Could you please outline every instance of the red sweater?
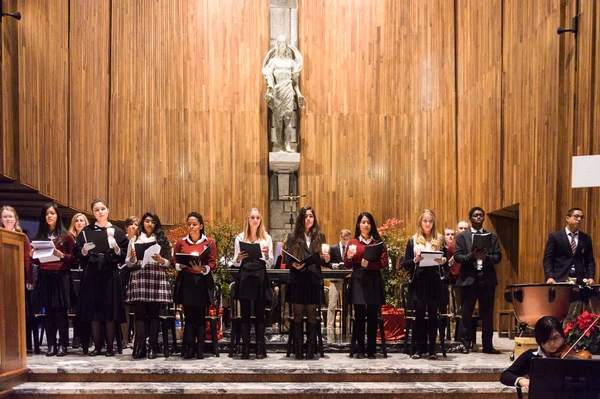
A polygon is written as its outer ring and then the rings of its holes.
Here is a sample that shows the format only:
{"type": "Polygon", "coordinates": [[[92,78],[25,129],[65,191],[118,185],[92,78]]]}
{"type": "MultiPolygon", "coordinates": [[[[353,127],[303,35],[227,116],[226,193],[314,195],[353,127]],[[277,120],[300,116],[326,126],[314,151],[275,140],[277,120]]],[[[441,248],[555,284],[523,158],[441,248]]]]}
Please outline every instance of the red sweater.
{"type": "Polygon", "coordinates": [[[67,231],[66,233],[53,240],[55,247],[64,254],[64,258],[58,261],[51,262],[45,263],[40,263],[38,259],[32,259],[32,262],[40,266],[40,270],[48,270],[52,271],[65,270],[70,270],[71,266],[75,259],[73,255],[73,249],[75,245],[75,240],[73,236],[67,231]]]}
{"type": "MultiPolygon", "coordinates": [[[[175,245],[174,250],[175,254],[173,258],[175,263],[177,263],[176,254],[178,253],[191,254],[195,252],[201,254],[210,243],[210,248],[202,256],[200,260],[201,265],[208,265],[212,272],[216,267],[217,250],[216,245],[213,239],[207,237],[205,241],[193,244],[188,241],[187,236],[178,240],[175,245]]],[[[189,268],[185,268],[184,270],[192,273],[199,274],[202,272],[189,268]]]]}
{"type": "MultiPolygon", "coordinates": [[[[352,259],[344,259],[344,264],[347,269],[352,269],[356,265],[360,265],[363,258],[364,252],[367,245],[360,241],[356,237],[349,242],[348,247],[351,245],[356,245],[356,252],[352,259]]],[[[369,262],[366,268],[369,270],[380,270],[388,266],[387,250],[384,244],[380,259],[379,261],[369,262]]],[[[374,244],[375,240],[371,243],[374,244]]]]}

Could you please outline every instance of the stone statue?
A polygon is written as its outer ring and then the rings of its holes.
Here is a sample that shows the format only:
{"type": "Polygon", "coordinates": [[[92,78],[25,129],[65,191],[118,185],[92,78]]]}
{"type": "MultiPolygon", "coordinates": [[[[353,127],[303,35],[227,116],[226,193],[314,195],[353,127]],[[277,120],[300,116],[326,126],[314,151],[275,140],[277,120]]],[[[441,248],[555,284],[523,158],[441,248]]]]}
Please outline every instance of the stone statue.
{"type": "Polygon", "coordinates": [[[275,134],[272,140],[279,151],[295,152],[291,142],[295,140],[295,131],[294,127],[296,118],[295,109],[296,100],[299,108],[304,108],[305,99],[300,92],[298,85],[298,79],[303,63],[303,58],[298,50],[287,43],[285,36],[279,36],[275,47],[270,50],[266,56],[263,63],[262,72],[267,82],[267,89],[265,100],[272,111],[273,123],[275,130],[275,134]]]}

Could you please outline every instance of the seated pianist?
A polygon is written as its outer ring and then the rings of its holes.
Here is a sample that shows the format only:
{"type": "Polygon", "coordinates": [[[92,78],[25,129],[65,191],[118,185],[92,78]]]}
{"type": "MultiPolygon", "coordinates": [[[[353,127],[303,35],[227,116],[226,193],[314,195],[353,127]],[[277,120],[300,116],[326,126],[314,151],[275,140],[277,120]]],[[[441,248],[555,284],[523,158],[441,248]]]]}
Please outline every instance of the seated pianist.
{"type": "Polygon", "coordinates": [[[565,347],[565,340],[562,323],[552,316],[544,316],[536,323],[534,331],[535,339],[539,346],[536,350],[532,349],[525,352],[518,357],[511,366],[502,373],[500,379],[502,384],[519,388],[529,389],[529,375],[532,359],[536,357],[560,357],[565,347]]]}

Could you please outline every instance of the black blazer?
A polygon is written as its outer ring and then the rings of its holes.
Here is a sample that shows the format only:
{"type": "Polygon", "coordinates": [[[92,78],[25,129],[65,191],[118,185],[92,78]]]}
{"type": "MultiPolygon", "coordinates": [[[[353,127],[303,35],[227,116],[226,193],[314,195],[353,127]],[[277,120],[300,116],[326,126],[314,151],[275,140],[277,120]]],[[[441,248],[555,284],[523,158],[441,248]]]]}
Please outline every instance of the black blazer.
{"type": "MultiPolygon", "coordinates": [[[[290,272],[288,284],[300,284],[308,281],[312,284],[323,285],[324,282],[321,271],[321,267],[331,267],[330,263],[326,263],[323,259],[319,259],[318,264],[305,265],[302,269],[298,270],[292,266],[293,261],[289,256],[285,255],[284,257],[284,261],[290,272]]],[[[320,248],[315,247],[315,241],[313,240],[309,247],[302,244],[300,258],[305,258],[316,252],[320,252],[320,248]]],[[[292,233],[288,233],[286,241],[286,247],[288,251],[294,245],[294,238],[292,233]]],[[[320,232],[322,244],[326,242],[324,234],[320,232]]]]}
{"type": "Polygon", "coordinates": [[[575,267],[577,282],[581,284],[584,278],[589,278],[593,279],[595,275],[595,262],[593,254],[592,240],[589,235],[580,231],[578,235],[578,244],[574,255],[571,249],[570,239],[567,235],[565,229],[554,232],[549,235],[545,248],[543,262],[545,278],[553,278],[558,282],[565,282],[569,276],[569,270],[573,264],[575,267]]]}
{"type": "MultiPolygon", "coordinates": [[[[459,234],[456,239],[454,258],[456,262],[461,264],[461,266],[456,285],[459,286],[472,286],[477,280],[477,261],[472,255],[472,231],[468,230],[459,234]]],[[[483,281],[486,286],[496,286],[498,283],[495,269],[495,265],[501,261],[502,257],[498,236],[492,231],[492,249],[488,252],[487,256],[483,262],[483,281]]],[[[489,232],[484,229],[483,232],[489,232]]]]}
{"type": "Polygon", "coordinates": [[[516,380],[521,377],[524,377],[528,375],[530,371],[532,359],[540,356],[536,354],[537,350],[529,349],[531,350],[526,351],[519,356],[509,368],[504,371],[501,375],[500,380],[501,383],[508,386],[516,386],[516,380]]]}
{"type": "Polygon", "coordinates": [[[338,244],[330,246],[330,263],[344,263],[344,259],[342,258],[341,247],[338,242],[338,244]]]}

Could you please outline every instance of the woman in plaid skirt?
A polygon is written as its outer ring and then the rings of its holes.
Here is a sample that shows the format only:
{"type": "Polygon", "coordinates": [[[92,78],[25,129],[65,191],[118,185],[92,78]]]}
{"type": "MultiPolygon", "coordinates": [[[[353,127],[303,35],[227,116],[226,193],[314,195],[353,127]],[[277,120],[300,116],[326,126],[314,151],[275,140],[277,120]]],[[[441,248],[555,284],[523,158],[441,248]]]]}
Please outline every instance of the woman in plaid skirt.
{"type": "MultiPolygon", "coordinates": [[[[126,298],[127,303],[132,303],[134,308],[136,333],[132,356],[137,359],[146,357],[146,322],[150,331],[148,335],[149,341],[147,356],[150,360],[156,358],[156,354],[158,342],[159,318],[160,303],[172,302],[171,290],[165,270],[171,266],[172,253],[170,244],[163,230],[159,219],[156,214],[148,212],[141,217],[141,227],[136,234],[130,241],[126,261],[127,266],[131,268],[130,280],[126,298]],[[142,255],[138,258],[136,252],[136,244],[154,243],[160,248],[156,248],[156,253],[144,262],[142,255]]],[[[153,251],[153,247],[149,246],[145,251],[153,251]]]]}

